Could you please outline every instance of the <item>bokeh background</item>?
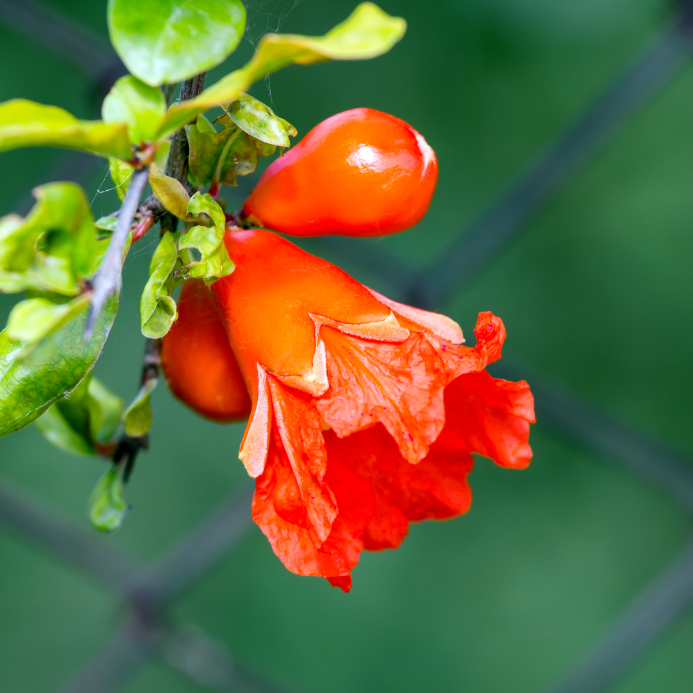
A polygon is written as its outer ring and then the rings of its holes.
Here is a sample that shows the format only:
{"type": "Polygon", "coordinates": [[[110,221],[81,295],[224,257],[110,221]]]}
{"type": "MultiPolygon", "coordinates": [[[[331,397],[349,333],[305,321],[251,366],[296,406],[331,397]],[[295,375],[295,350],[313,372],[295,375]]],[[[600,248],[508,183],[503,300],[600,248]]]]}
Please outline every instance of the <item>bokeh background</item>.
{"type": "MultiPolygon", "coordinates": [[[[691,520],[672,498],[540,422],[533,429],[534,462],[526,472],[503,470],[481,458],[470,478],[475,497],[471,513],[454,521],[418,524],[398,551],[362,555],[349,596],[316,578],[301,578],[286,572],[257,528],[176,604],[172,613],[202,628],[232,651],[237,660],[287,690],[302,693],[446,690],[526,693],[550,689],[688,542],[691,520]]],[[[490,310],[504,319],[509,334],[504,354],[530,377],[537,374],[680,451],[693,455],[692,345],[693,341],[693,65],[684,65],[553,198],[513,241],[451,298],[432,306],[454,317],[470,337],[478,311],[490,310]]],[[[398,115],[422,132],[439,156],[441,178],[430,212],[417,227],[397,236],[364,242],[342,258],[335,246],[311,246],[373,287],[392,294],[385,258],[367,269],[355,263],[355,254],[388,253],[414,271],[445,255],[465,229],[661,30],[673,12],[663,0],[380,0],[382,8],[409,20],[407,36],[390,54],[372,61],[287,68],[251,91],[304,133],[324,118],[352,107],[367,106],[398,115]]],[[[34,693],[56,690],[106,643],[123,614],[109,591],[39,549],[12,528],[0,524],[0,690],[34,693]]],[[[151,450],[141,456],[126,495],[134,508],[119,533],[99,540],[151,561],[202,520],[245,479],[237,454],[242,428],[204,422],[175,401],[162,384],[155,393],[151,450]]],[[[33,426],[0,440],[0,480],[89,529],[85,508],[90,491],[106,466],[97,459],[71,457],[51,447],[33,426]]],[[[59,105],[86,119],[98,113],[98,97],[84,71],[0,20],[0,100],[22,97],[59,105]]],[[[156,237],[150,234],[129,253],[119,316],[95,374],[128,402],[136,392],[142,349],[138,307],[156,237]]],[[[693,617],[683,609],[677,622],[609,689],[618,693],[687,692],[693,688],[693,617]]],[[[321,34],[352,11],[355,0],[246,0],[250,23],[241,47],[207,82],[242,63],[265,31],[321,34]]],[[[0,153],[0,214],[27,209],[26,193],[66,157],[63,151],[41,149],[0,153]]],[[[121,689],[127,693],[190,693],[203,689],[153,658],[121,689]]],[[[41,0],[107,42],[104,0],[41,0]]],[[[98,216],[117,207],[105,160],[81,180],[98,216]]],[[[253,180],[225,192],[231,206],[239,206],[253,180]]],[[[17,297],[0,296],[2,324],[17,297]]]]}

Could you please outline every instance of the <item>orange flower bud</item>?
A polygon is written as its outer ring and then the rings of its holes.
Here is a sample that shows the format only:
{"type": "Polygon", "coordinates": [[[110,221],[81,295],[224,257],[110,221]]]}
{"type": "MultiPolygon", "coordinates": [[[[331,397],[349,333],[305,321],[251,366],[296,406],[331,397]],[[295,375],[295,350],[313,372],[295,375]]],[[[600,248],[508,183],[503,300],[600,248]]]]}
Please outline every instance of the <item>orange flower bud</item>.
{"type": "Polygon", "coordinates": [[[408,229],[420,221],[428,209],[437,182],[438,164],[433,150],[416,130],[398,118],[372,109],[358,108],[332,116],[315,127],[299,143],[270,165],[245,203],[244,212],[253,223],[281,232],[298,236],[337,234],[362,237],[387,235],[408,229]]]}
{"type": "Polygon", "coordinates": [[[199,279],[193,279],[183,286],[178,303],[178,319],[162,340],[161,351],[162,369],[172,393],[182,402],[201,415],[218,422],[229,422],[247,419],[251,409],[251,402],[241,373],[230,346],[226,332],[217,312],[213,292],[199,279]]]}

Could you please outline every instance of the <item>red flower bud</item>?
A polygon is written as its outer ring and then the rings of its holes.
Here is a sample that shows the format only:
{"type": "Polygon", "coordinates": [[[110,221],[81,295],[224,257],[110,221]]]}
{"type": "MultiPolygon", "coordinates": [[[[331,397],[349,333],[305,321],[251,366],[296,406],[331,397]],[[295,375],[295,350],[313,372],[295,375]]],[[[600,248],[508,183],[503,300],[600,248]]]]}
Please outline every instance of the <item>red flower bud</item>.
{"type": "Polygon", "coordinates": [[[183,286],[178,302],[178,319],[162,340],[161,351],[162,369],[172,393],[185,404],[204,417],[220,422],[231,422],[247,418],[251,409],[251,402],[239,368],[232,351],[223,325],[218,314],[213,293],[200,279],[193,279],[183,286]]]}
{"type": "Polygon", "coordinates": [[[419,222],[427,211],[437,183],[438,167],[434,152],[419,133],[401,119],[372,109],[358,108],[335,115],[313,128],[303,140],[270,165],[245,203],[244,212],[253,223],[281,232],[298,236],[337,234],[361,237],[387,235],[407,229],[419,222]]]}

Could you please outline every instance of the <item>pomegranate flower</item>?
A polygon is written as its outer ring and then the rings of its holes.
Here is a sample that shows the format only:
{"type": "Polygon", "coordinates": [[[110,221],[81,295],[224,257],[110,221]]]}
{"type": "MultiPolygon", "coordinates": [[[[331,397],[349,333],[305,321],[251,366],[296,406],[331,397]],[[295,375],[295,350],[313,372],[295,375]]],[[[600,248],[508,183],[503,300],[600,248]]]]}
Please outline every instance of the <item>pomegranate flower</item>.
{"type": "Polygon", "coordinates": [[[476,328],[477,346],[466,348],[459,326],[447,317],[396,303],[365,287],[333,265],[308,254],[270,231],[231,229],[224,241],[237,270],[212,285],[231,345],[254,404],[239,453],[250,475],[257,479],[252,514],[286,568],[301,575],[320,575],[347,591],[351,584],[351,571],[362,551],[399,546],[411,521],[455,516],[468,510],[472,495],[465,479],[473,467],[472,451],[491,458],[500,466],[525,468],[530,462],[529,423],[534,421],[532,397],[527,384],[493,379],[484,368],[500,357],[505,331],[501,320],[490,313],[481,313],[476,328]]]}

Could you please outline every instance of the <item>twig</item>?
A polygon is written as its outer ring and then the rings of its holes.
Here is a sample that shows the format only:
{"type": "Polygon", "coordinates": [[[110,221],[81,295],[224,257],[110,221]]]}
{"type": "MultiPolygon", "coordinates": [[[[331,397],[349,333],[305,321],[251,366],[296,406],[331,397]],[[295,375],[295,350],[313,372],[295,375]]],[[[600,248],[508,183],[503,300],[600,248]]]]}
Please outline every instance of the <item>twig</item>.
{"type": "Polygon", "coordinates": [[[106,301],[111,294],[120,290],[122,278],[123,253],[132,222],[139,205],[139,201],[148,181],[148,167],[134,172],[123,202],[111,240],[98,272],[94,280],[91,302],[85,328],[84,341],[88,342],[92,335],[95,323],[106,301]]]}
{"type": "Polygon", "coordinates": [[[574,670],[570,672],[562,681],[550,689],[550,693],[600,693],[609,689],[667,629],[683,615],[693,601],[693,540],[682,553],[641,595],[623,616],[613,625],[602,639],[574,670]]]}
{"type": "Polygon", "coordinates": [[[571,177],[575,175],[639,108],[667,83],[691,57],[693,39],[691,2],[687,2],[675,21],[627,67],[603,95],[592,104],[518,179],[504,194],[463,233],[441,259],[418,274],[406,292],[405,300],[435,307],[468,280],[518,234],[532,217],[549,202],[571,177]]]}
{"type": "MultiPolygon", "coordinates": [[[[181,129],[173,137],[170,148],[165,170],[166,175],[179,181],[189,193],[193,192],[188,180],[189,154],[189,145],[185,129],[181,129]]],[[[193,98],[201,93],[204,87],[206,73],[204,72],[182,82],[178,101],[185,101],[193,98]]],[[[161,220],[161,231],[175,231],[178,221],[176,217],[170,213],[166,213],[161,220]]]]}

